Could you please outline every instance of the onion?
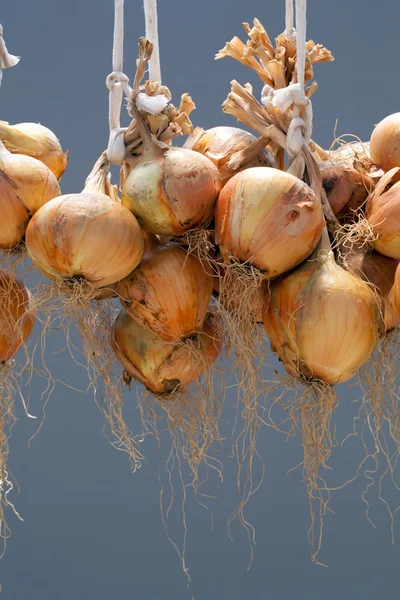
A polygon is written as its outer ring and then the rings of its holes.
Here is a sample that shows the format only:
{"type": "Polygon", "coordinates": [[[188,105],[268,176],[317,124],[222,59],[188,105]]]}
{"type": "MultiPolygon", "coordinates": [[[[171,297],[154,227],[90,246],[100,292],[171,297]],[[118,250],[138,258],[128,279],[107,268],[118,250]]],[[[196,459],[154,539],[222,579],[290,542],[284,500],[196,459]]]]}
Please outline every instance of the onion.
{"type": "MultiPolygon", "coordinates": [[[[321,380],[328,384],[340,383],[352,378],[371,355],[384,330],[378,299],[373,290],[351,273],[343,269],[336,264],[331,250],[320,250],[315,253],[312,258],[291,273],[284,276],[271,284],[271,294],[269,304],[264,316],[264,326],[270,338],[272,347],[282,361],[288,373],[305,381],[321,380]]],[[[330,247],[328,241],[324,248],[330,247]]]]}
{"type": "Polygon", "coordinates": [[[371,163],[370,142],[360,142],[353,142],[342,144],[337,148],[329,153],[330,158],[335,162],[339,162],[347,166],[354,166],[354,161],[371,163]]]}
{"type": "Polygon", "coordinates": [[[97,288],[108,286],[129,274],[139,263],[143,253],[143,236],[135,217],[115,199],[115,190],[110,186],[108,176],[109,163],[103,154],[95,165],[87,180],[85,189],[81,193],[61,196],[49,202],[36,213],[30,222],[26,234],[26,243],[28,254],[36,267],[48,277],[59,280],[70,280],[83,279],[97,288]]]}
{"type": "Polygon", "coordinates": [[[196,257],[187,253],[177,245],[160,246],[145,255],[140,264],[130,275],[120,282],[118,290],[122,306],[140,325],[151,330],[164,340],[173,341],[192,334],[201,329],[207,313],[213,286],[213,278],[210,270],[196,257]]]}
{"type": "Polygon", "coordinates": [[[0,249],[10,249],[17,246],[23,241],[27,225],[29,221],[29,212],[25,206],[18,197],[13,183],[4,173],[0,171],[0,205],[2,216],[0,228],[0,249]]]}
{"type": "Polygon", "coordinates": [[[32,215],[42,206],[50,200],[60,195],[60,188],[57,180],[53,173],[40,161],[28,156],[10,153],[0,141],[0,170],[13,182],[16,193],[19,198],[32,215]]]}
{"type": "Polygon", "coordinates": [[[17,351],[28,338],[33,328],[35,321],[30,293],[20,279],[14,275],[0,268],[0,363],[9,360],[17,351]]]}
{"type": "Polygon", "coordinates": [[[190,341],[196,351],[191,353],[184,344],[173,344],[166,342],[152,332],[142,327],[122,309],[114,323],[111,341],[115,354],[126,371],[149,390],[156,393],[171,393],[187,386],[200,377],[211,363],[217,358],[221,348],[220,332],[217,319],[211,312],[207,315],[202,332],[196,334],[190,341]]]}
{"type": "Polygon", "coordinates": [[[346,268],[359,278],[374,285],[383,301],[384,319],[387,332],[397,326],[400,322],[400,304],[397,309],[390,302],[389,297],[394,284],[396,271],[399,263],[397,260],[381,255],[378,252],[366,253],[362,251],[358,251],[353,253],[349,253],[345,258],[346,268]]]}
{"type": "MultiPolygon", "coordinates": [[[[98,300],[104,300],[113,298],[117,298],[119,294],[118,287],[120,282],[118,281],[110,285],[100,288],[96,294],[95,299],[98,300]]],[[[144,253],[148,252],[159,245],[159,241],[157,237],[149,233],[143,232],[144,246],[144,253]]]]}
{"type": "Polygon", "coordinates": [[[48,128],[36,123],[21,123],[13,126],[6,122],[0,120],[0,139],[8,150],[14,154],[20,154],[30,156],[42,162],[51,170],[58,180],[62,177],[68,162],[68,153],[63,153],[60,143],[54,133],[48,128]]]}
{"type": "Polygon", "coordinates": [[[366,209],[366,215],[369,226],[374,234],[373,245],[378,252],[384,255],[395,259],[400,260],[400,181],[394,182],[398,176],[399,169],[394,168],[384,175],[377,185],[375,190],[371,195],[368,201],[366,209]]]}
{"type": "Polygon", "coordinates": [[[394,113],[383,119],[375,128],[371,136],[370,147],[371,157],[373,161],[386,171],[396,167],[400,167],[400,113],[394,113]]]}
{"type": "Polygon", "coordinates": [[[393,285],[388,296],[388,300],[394,314],[395,314],[397,319],[396,324],[399,324],[400,320],[400,269],[398,264],[396,270],[393,285]]]}
{"type": "Polygon", "coordinates": [[[246,161],[246,150],[248,151],[250,145],[255,143],[257,139],[254,135],[237,127],[218,126],[205,131],[199,128],[190,135],[184,145],[185,148],[191,149],[204,155],[212,161],[219,170],[222,180],[223,187],[230,178],[238,172],[250,167],[262,166],[275,167],[275,161],[272,154],[266,148],[259,150],[255,156],[249,155],[246,161]],[[243,157],[244,161],[238,167],[233,169],[228,166],[228,161],[238,152],[244,153],[243,157]]]}
{"type": "Polygon", "coordinates": [[[144,145],[144,151],[140,161],[127,178],[122,189],[122,202],[136,217],[144,230],[157,235],[179,236],[193,228],[207,225],[212,218],[215,202],[221,187],[221,180],[217,169],[209,159],[192,150],[167,146],[153,140],[148,129],[133,103],[132,109],[136,119],[144,145]]]}
{"type": "Polygon", "coordinates": [[[338,160],[333,160],[323,161],[319,163],[319,167],[322,177],[322,184],[333,212],[341,222],[344,218],[351,216],[365,203],[369,194],[374,187],[374,181],[367,175],[354,168],[354,167],[346,157],[342,162],[338,160]]]}
{"type": "Polygon", "coordinates": [[[324,226],[324,219],[321,205],[311,188],[295,177],[279,170],[266,167],[253,167],[235,175],[222,190],[217,203],[216,212],[216,241],[224,258],[228,262],[237,261],[255,266],[267,277],[274,277],[292,268],[308,257],[317,244],[324,226]]]}

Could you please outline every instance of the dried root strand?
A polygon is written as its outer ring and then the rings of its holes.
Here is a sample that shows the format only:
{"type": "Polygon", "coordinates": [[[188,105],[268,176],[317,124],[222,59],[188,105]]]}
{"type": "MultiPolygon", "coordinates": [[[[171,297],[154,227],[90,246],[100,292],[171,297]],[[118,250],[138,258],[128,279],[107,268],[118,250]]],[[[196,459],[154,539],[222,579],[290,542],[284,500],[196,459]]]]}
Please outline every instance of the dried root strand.
{"type": "Polygon", "coordinates": [[[251,497],[260,486],[263,478],[264,464],[256,448],[257,439],[261,423],[259,416],[260,395],[264,392],[260,384],[266,359],[265,336],[263,327],[259,325],[258,316],[253,309],[258,300],[261,285],[266,285],[260,271],[251,265],[233,262],[229,264],[224,263],[223,272],[219,280],[218,306],[224,325],[224,329],[227,340],[227,350],[232,361],[237,393],[237,412],[232,433],[233,439],[232,448],[237,464],[237,484],[239,499],[239,505],[229,518],[228,523],[229,531],[233,522],[237,518],[247,532],[252,561],[255,541],[255,530],[245,517],[245,508],[251,497]],[[260,480],[255,482],[253,478],[254,460],[260,461],[262,474],[260,480]]]}
{"type": "Polygon", "coordinates": [[[339,402],[333,387],[318,379],[303,382],[288,376],[279,376],[274,378],[272,373],[267,388],[264,422],[287,436],[295,435],[298,430],[301,436],[303,449],[303,460],[300,464],[308,493],[311,521],[309,531],[309,539],[311,547],[311,559],[321,565],[317,558],[322,546],[324,517],[329,509],[330,491],[322,474],[322,469],[329,469],[328,462],[333,448],[337,443],[331,423],[333,413],[339,402]],[[276,421],[275,410],[277,406],[284,409],[287,416],[283,421],[276,421]]]}
{"type": "Polygon", "coordinates": [[[128,454],[133,471],[140,466],[143,456],[135,439],[125,421],[123,413],[123,389],[119,371],[116,366],[116,360],[110,343],[112,323],[117,312],[111,300],[95,300],[99,290],[82,278],[77,277],[69,280],[46,282],[35,296],[36,310],[42,322],[41,344],[43,355],[46,343],[45,338],[53,328],[62,330],[65,337],[65,346],[75,363],[86,371],[88,378],[87,388],[79,391],[86,393],[91,389],[95,400],[105,418],[105,426],[104,433],[114,447],[128,454]],[[80,347],[75,342],[79,335],[80,347]]]}
{"type": "Polygon", "coordinates": [[[378,499],[383,503],[389,515],[391,526],[392,543],[394,543],[394,518],[399,508],[400,504],[395,507],[391,506],[384,496],[383,485],[388,477],[395,490],[400,491],[400,487],[396,471],[400,455],[400,398],[397,377],[400,352],[400,333],[398,329],[392,331],[387,334],[370,359],[361,369],[358,380],[358,384],[362,392],[358,414],[354,420],[353,432],[349,437],[360,434],[365,454],[357,469],[355,476],[336,489],[340,489],[357,478],[363,473],[367,482],[361,498],[366,506],[366,518],[373,524],[370,514],[369,494],[374,487],[377,491],[378,499]],[[373,467],[367,466],[372,462],[373,467]]]}
{"type": "Polygon", "coordinates": [[[154,435],[158,442],[160,453],[165,454],[163,442],[169,436],[169,448],[165,463],[165,474],[159,469],[161,515],[167,537],[175,549],[182,563],[182,567],[190,583],[190,577],[186,562],[186,544],[188,529],[185,509],[189,487],[196,502],[212,514],[206,503],[207,495],[203,494],[202,487],[209,478],[209,473],[214,473],[222,480],[222,464],[218,458],[218,453],[222,440],[219,429],[219,422],[225,398],[225,382],[219,367],[214,362],[211,367],[204,359],[195,340],[187,339],[180,342],[191,355],[203,363],[204,374],[196,383],[186,389],[167,394],[154,395],[147,391],[138,395],[140,412],[142,419],[142,439],[149,434],[154,435]],[[175,501],[174,470],[180,490],[180,509],[182,517],[183,537],[180,543],[173,538],[168,529],[168,518],[175,501]],[[163,482],[163,475],[166,476],[170,500],[166,499],[167,491],[163,482]]]}

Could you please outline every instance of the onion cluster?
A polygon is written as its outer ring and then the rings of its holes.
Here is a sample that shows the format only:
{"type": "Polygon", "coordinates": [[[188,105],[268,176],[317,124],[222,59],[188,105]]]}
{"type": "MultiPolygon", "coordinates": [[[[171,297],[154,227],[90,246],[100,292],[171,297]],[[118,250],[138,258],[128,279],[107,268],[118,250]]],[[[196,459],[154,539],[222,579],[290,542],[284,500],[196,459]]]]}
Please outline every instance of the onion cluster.
{"type": "Polygon", "coordinates": [[[213,286],[213,278],[210,266],[175,244],[164,245],[160,243],[146,253],[136,269],[119,283],[118,292],[124,311],[116,318],[112,336],[112,344],[118,358],[128,373],[137,379],[153,392],[166,393],[176,391],[195,381],[218,355],[221,347],[221,333],[216,315],[210,312],[210,303],[213,286]]]}

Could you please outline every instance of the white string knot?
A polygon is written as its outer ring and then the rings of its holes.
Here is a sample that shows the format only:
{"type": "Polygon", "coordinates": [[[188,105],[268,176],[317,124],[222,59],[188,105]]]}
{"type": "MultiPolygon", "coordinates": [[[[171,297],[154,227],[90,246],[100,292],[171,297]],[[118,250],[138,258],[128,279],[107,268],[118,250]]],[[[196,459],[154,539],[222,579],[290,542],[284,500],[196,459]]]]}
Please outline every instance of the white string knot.
{"type": "Polygon", "coordinates": [[[308,146],[311,140],[312,130],[312,105],[310,100],[305,94],[300,83],[291,83],[289,86],[275,90],[271,86],[265,85],[262,91],[261,101],[264,106],[273,108],[285,113],[292,107],[292,118],[287,132],[286,141],[286,149],[291,160],[298,155],[304,146],[308,146]],[[303,118],[299,117],[303,111],[303,118]]]}
{"type": "Polygon", "coordinates": [[[124,90],[128,96],[131,90],[129,84],[129,79],[127,75],[120,71],[114,71],[108,75],[106,79],[106,85],[109,91],[111,92],[115,86],[119,84],[124,90]]]}
{"type": "Polygon", "coordinates": [[[3,36],[3,28],[0,23],[0,86],[2,79],[2,69],[12,67],[18,64],[21,58],[10,54],[9,55],[3,36]]]}
{"type": "Polygon", "coordinates": [[[125,159],[126,152],[124,137],[127,128],[121,128],[120,123],[120,116],[124,92],[128,97],[132,91],[129,85],[129,78],[121,71],[113,71],[106,79],[106,85],[109,91],[109,126],[110,132],[108,146],[106,151],[107,157],[110,163],[118,165],[122,165],[125,159]]]}

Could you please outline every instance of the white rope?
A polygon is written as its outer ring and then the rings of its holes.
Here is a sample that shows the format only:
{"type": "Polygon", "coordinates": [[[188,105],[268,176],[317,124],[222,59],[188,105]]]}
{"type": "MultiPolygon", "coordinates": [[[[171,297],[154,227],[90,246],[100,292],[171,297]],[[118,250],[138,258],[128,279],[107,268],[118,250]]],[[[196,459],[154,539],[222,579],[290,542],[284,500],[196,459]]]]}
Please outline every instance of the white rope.
{"type": "Polygon", "coordinates": [[[284,113],[292,107],[292,118],[288,128],[286,139],[286,148],[291,162],[299,154],[304,146],[310,144],[312,132],[312,105],[310,100],[306,97],[304,87],[304,80],[306,49],[306,0],[296,0],[296,30],[293,26],[293,0],[286,0],[286,21],[285,38],[296,40],[297,68],[297,83],[291,83],[286,88],[274,89],[268,85],[264,85],[261,96],[261,101],[263,105],[277,108],[284,113]],[[303,119],[299,116],[303,109],[303,119]]]}
{"type": "Polygon", "coordinates": [[[306,14],[307,0],[296,0],[296,31],[297,53],[297,79],[302,91],[304,92],[304,77],[305,65],[306,43],[306,14]]]}
{"type": "Polygon", "coordinates": [[[0,86],[2,79],[2,70],[5,68],[9,68],[17,65],[21,58],[10,54],[9,54],[5,43],[3,37],[3,28],[0,23],[0,86]]]}
{"type": "Polygon", "coordinates": [[[109,91],[109,126],[110,132],[109,141],[106,153],[109,161],[114,164],[122,165],[125,159],[126,151],[124,140],[124,135],[127,128],[121,128],[120,119],[123,97],[124,93],[129,96],[131,89],[129,85],[129,79],[123,72],[123,51],[124,29],[124,0],[115,0],[114,21],[114,32],[113,45],[112,64],[113,72],[106,78],[106,84],[109,91]]]}
{"type": "Polygon", "coordinates": [[[150,41],[153,45],[153,52],[149,64],[149,79],[154,82],[161,84],[161,73],[159,47],[158,30],[157,7],[157,0],[144,0],[145,24],[145,33],[146,39],[150,41]]]}
{"type": "Polygon", "coordinates": [[[287,39],[294,39],[296,35],[296,32],[294,28],[294,13],[293,0],[286,0],[286,11],[285,30],[284,34],[287,39]]]}

